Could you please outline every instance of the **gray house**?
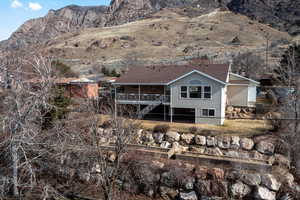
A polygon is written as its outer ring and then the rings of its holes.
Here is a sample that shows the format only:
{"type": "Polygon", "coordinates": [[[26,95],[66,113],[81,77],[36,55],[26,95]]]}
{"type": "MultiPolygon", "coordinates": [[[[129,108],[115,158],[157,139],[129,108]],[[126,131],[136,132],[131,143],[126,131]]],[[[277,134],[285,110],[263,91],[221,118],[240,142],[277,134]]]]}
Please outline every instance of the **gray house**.
{"type": "Polygon", "coordinates": [[[118,78],[114,84],[116,91],[115,100],[116,106],[121,104],[132,105],[136,107],[137,114],[140,119],[145,117],[155,110],[160,113],[164,120],[168,119],[172,122],[178,118],[183,119],[191,119],[195,123],[212,124],[223,125],[225,118],[225,114],[226,106],[250,107],[255,106],[256,98],[256,88],[259,83],[253,80],[238,75],[231,72],[229,64],[190,64],[188,65],[154,66],[138,67],[133,67],[125,74],[118,78]]]}

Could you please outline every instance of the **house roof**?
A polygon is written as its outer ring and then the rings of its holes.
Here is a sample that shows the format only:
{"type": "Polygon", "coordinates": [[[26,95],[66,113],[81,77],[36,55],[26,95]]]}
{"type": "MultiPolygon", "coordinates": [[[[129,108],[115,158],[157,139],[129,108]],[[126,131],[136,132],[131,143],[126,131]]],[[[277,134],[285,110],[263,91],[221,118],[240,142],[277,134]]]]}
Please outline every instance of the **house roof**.
{"type": "Polygon", "coordinates": [[[202,74],[212,79],[214,79],[220,82],[226,83],[227,76],[229,71],[229,64],[208,64],[194,65],[191,64],[187,65],[174,65],[152,66],[145,66],[133,67],[128,70],[126,74],[122,75],[121,77],[116,80],[115,84],[153,84],[160,85],[158,84],[165,85],[169,83],[194,71],[202,74]]]}

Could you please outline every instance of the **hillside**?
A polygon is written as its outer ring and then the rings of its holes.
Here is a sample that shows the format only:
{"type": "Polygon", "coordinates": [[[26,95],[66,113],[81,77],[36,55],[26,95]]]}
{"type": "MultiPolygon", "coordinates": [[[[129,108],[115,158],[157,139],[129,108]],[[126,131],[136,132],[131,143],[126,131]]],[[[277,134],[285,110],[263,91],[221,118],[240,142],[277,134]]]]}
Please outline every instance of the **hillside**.
{"type": "Polygon", "coordinates": [[[287,45],[292,39],[288,33],[279,31],[270,27],[251,20],[245,16],[233,13],[223,9],[218,9],[208,14],[205,14],[198,17],[191,18],[180,14],[181,9],[164,9],[152,15],[146,19],[113,27],[87,29],[74,34],[71,33],[58,37],[47,44],[45,47],[48,52],[75,67],[74,69],[83,73],[88,73],[91,69],[103,66],[111,66],[116,67],[128,64],[133,61],[144,64],[147,63],[176,62],[183,59],[194,57],[208,56],[216,61],[228,61],[233,56],[247,51],[255,52],[259,55],[265,53],[266,41],[266,35],[269,35],[272,49],[277,51],[281,45],[287,45]]]}
{"type": "Polygon", "coordinates": [[[241,0],[187,0],[145,0],[141,1],[137,0],[112,0],[110,6],[104,6],[84,7],[72,5],[58,10],[50,10],[46,16],[28,21],[23,25],[6,41],[0,42],[0,52],[4,50],[13,50],[20,49],[25,46],[31,46],[34,44],[42,44],[55,37],[65,33],[76,32],[88,28],[104,27],[118,25],[146,18],[164,8],[180,8],[183,10],[180,14],[191,17],[196,17],[210,12],[216,8],[224,7],[234,12],[243,14],[253,19],[272,26],[282,31],[286,31],[295,36],[300,33],[300,2],[292,0],[274,0],[270,1],[260,0],[245,1],[241,0]]]}

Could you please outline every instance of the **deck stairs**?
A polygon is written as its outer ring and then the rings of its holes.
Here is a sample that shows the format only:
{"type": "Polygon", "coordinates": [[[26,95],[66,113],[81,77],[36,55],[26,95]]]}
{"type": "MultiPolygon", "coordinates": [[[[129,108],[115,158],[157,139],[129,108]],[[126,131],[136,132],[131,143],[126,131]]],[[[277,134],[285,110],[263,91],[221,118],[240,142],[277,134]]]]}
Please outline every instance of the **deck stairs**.
{"type": "Polygon", "coordinates": [[[162,104],[164,100],[164,96],[160,96],[157,101],[150,102],[152,103],[148,105],[143,109],[138,112],[138,119],[141,119],[150,112],[157,107],[162,104]]]}

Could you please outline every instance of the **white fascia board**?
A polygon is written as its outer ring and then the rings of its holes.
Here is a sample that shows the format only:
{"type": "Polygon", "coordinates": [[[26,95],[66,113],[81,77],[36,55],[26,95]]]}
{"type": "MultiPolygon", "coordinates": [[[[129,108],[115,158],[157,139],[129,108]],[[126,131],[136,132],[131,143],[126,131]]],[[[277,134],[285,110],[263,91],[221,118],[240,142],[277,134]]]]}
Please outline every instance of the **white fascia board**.
{"type": "Polygon", "coordinates": [[[243,76],[230,72],[230,74],[243,79],[246,80],[250,81],[258,85],[260,85],[260,83],[252,79],[247,78],[243,76]]]}
{"type": "Polygon", "coordinates": [[[163,85],[167,85],[167,83],[114,83],[111,85],[151,85],[149,86],[154,85],[158,85],[156,86],[163,85]]]}
{"type": "Polygon", "coordinates": [[[201,72],[197,70],[194,70],[190,72],[179,77],[180,78],[175,79],[168,83],[166,84],[169,85],[177,81],[190,75],[193,73],[197,73],[206,77],[220,83],[224,85],[226,85],[226,83],[215,78],[205,73],[201,72]]]}

